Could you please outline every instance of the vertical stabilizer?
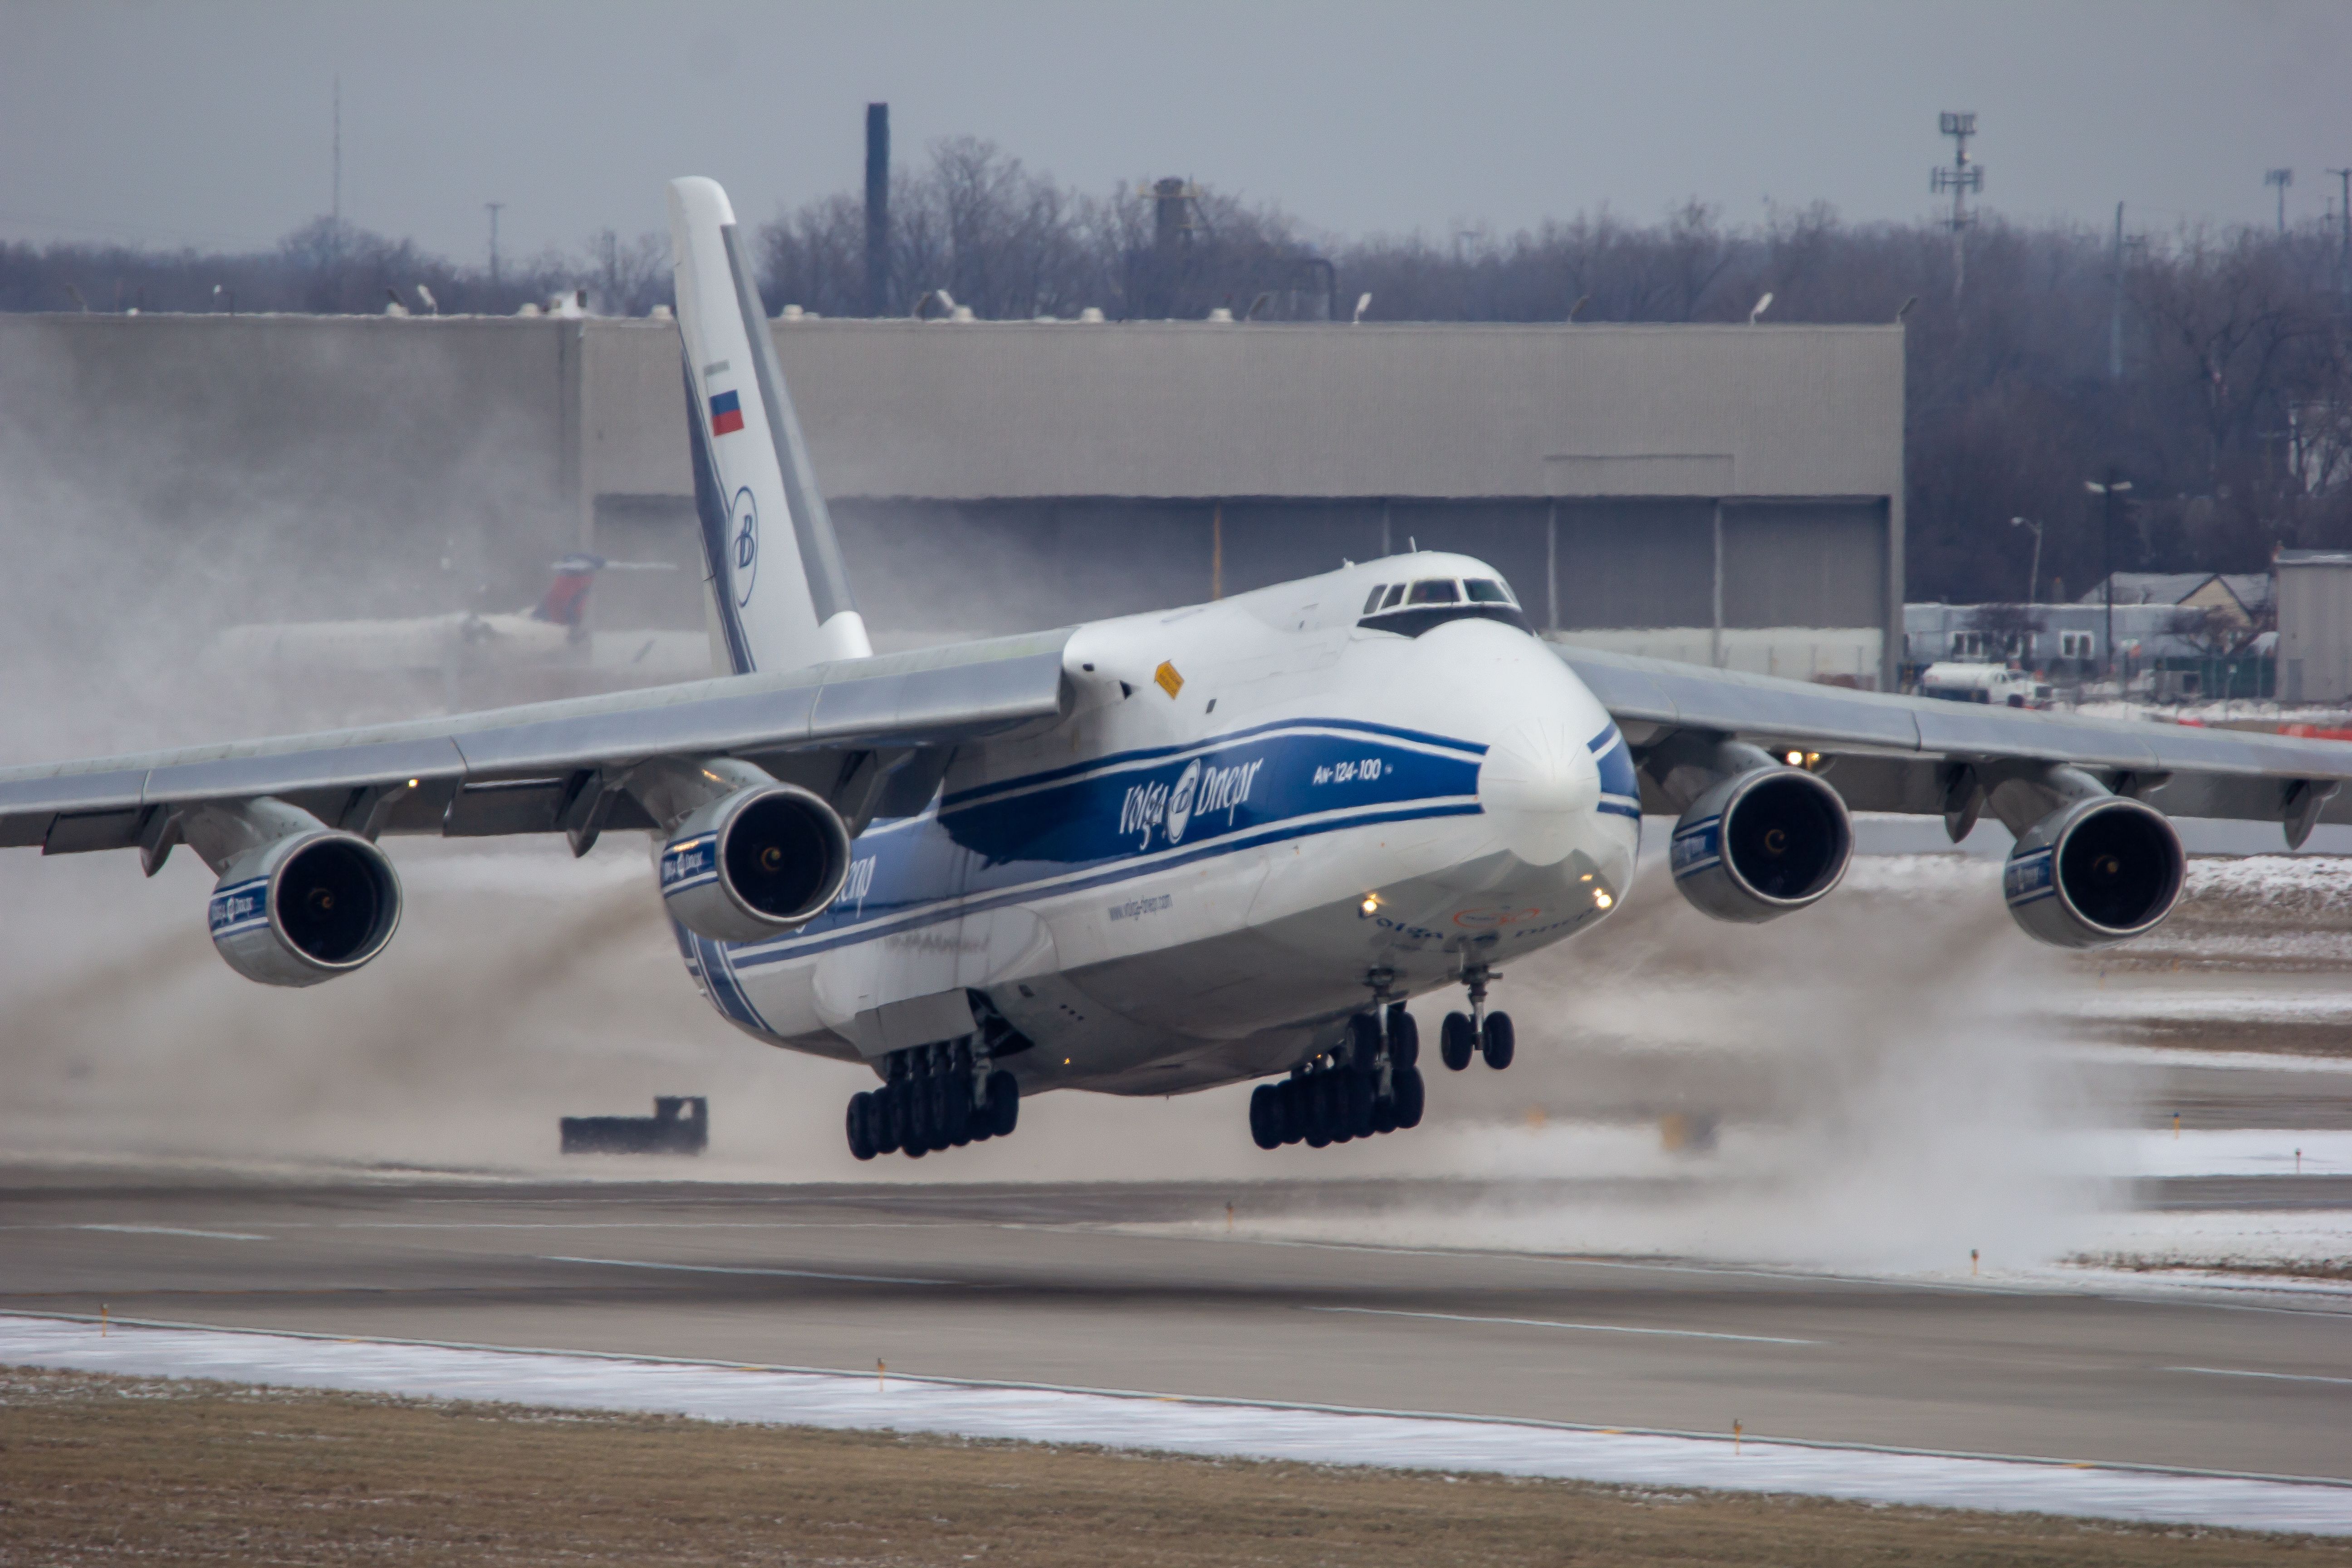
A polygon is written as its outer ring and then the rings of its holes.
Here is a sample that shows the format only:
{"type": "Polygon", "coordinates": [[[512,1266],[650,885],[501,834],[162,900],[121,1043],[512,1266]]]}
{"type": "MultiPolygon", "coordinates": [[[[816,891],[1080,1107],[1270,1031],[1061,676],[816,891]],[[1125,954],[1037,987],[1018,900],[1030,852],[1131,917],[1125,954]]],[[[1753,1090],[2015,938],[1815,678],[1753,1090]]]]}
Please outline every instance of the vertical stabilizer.
{"type": "Polygon", "coordinates": [[[690,177],[671,181],[668,202],[697,503],[712,603],[734,671],[779,670],[871,654],[866,629],[854,604],[828,513],[787,394],[749,257],[725,191],[711,179],[690,177]]]}

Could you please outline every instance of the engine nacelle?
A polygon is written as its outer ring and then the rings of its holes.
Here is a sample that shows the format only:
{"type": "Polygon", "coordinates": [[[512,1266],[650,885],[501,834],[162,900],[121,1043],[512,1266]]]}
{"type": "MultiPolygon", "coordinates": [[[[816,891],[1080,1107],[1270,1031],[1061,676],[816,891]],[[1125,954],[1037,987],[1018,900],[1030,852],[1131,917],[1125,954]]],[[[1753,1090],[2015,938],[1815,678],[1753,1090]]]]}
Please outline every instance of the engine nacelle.
{"type": "Polygon", "coordinates": [[[744,787],[688,813],[672,832],[659,858],[659,883],[669,914],[688,930],[714,941],[749,942],[787,931],[807,921],[834,901],[847,876],[851,843],[845,822],[822,797],[793,785],[772,783],[744,787]]]}
{"type": "Polygon", "coordinates": [[[1672,835],[1670,864],[1677,888],[1695,907],[1720,921],[1762,922],[1815,903],[1840,883],[1851,858],[1853,837],[1848,810],[1836,790],[1817,775],[1796,767],[1758,767],[1723,780],[1703,793],[1681,816],[1672,835]]]}
{"type": "Polygon", "coordinates": [[[2134,799],[2105,795],[2077,799],[2051,813],[2018,839],[2004,870],[2003,889],[2009,910],[2025,932],[2044,942],[2074,950],[2102,947],[2147,932],[2169,915],[2185,881],[2185,855],[2176,829],[2163,814],[2134,799]]]}
{"type": "Polygon", "coordinates": [[[310,985],[359,969],[384,949],[397,927],[404,904],[399,881],[387,856],[365,837],[323,828],[286,835],[240,853],[226,866],[208,905],[210,934],[224,959],[243,976],[265,984],[293,986],[310,985]]]}

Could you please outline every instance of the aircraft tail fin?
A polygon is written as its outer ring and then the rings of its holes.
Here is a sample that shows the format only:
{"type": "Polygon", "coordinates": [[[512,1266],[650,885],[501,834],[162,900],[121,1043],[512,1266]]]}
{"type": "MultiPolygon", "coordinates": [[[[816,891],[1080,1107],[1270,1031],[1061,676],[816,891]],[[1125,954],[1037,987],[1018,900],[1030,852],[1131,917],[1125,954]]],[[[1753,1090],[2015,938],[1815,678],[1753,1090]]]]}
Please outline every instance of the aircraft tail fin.
{"type": "Polygon", "coordinates": [[[668,202],[697,503],[712,606],[734,671],[788,669],[826,660],[867,657],[871,650],[778,363],[751,262],[727,195],[715,181],[691,176],[671,181],[668,202]]]}

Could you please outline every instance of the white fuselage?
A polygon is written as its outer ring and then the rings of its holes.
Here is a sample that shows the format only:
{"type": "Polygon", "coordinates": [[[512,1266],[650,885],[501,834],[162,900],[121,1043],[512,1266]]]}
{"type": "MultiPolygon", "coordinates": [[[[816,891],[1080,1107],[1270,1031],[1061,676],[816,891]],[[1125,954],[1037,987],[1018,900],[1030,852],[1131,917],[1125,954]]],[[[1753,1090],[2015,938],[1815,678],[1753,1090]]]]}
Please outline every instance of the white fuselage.
{"type": "Polygon", "coordinates": [[[1460,608],[1359,624],[1376,584],[1497,575],[1469,557],[1423,553],[1375,562],[1211,604],[1082,626],[1066,647],[1071,711],[1047,731],[962,748],[922,815],[877,822],[856,838],[848,882],[829,910],[792,935],[737,945],[680,935],[691,969],[723,1014],[772,1043],[853,1059],[860,1056],[858,1017],[896,1002],[967,988],[981,992],[1034,1046],[1003,1060],[1027,1094],[1055,1087],[1160,1094],[1279,1072],[1335,1044],[1384,969],[1392,996],[1454,984],[1465,963],[1501,965],[1604,919],[1632,879],[1640,815],[1631,759],[1606,710],[1549,648],[1520,626],[1460,608]]]}

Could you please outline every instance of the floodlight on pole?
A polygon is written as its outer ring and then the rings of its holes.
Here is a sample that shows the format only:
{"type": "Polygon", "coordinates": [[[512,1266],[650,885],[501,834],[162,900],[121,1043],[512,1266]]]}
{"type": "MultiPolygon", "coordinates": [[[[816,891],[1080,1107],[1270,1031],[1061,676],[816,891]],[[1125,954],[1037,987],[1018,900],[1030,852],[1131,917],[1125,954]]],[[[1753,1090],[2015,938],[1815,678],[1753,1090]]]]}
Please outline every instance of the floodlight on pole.
{"type": "Polygon", "coordinates": [[[1748,320],[1749,325],[1755,324],[1772,303],[1775,295],[1770,291],[1766,291],[1757,301],[1749,312],[1748,320]]]}
{"type": "Polygon", "coordinates": [[[2293,184],[2293,168],[2273,168],[2265,172],[2264,185],[2273,188],[2277,195],[2277,229],[2282,235],[2284,231],[2284,205],[2286,190],[2293,184]]]}
{"type": "Polygon", "coordinates": [[[1944,111],[1939,118],[1940,134],[1955,139],[1955,154],[1952,165],[1931,169],[1931,194],[1951,192],[1954,208],[1946,225],[1953,231],[1955,271],[1954,292],[1956,300],[1962,292],[1965,267],[1965,230],[1975,221],[1965,207],[1966,195],[1983,189],[1983,168],[1971,161],[1968,150],[1969,140],[1976,134],[1976,114],[1972,111],[1944,111]]]}

